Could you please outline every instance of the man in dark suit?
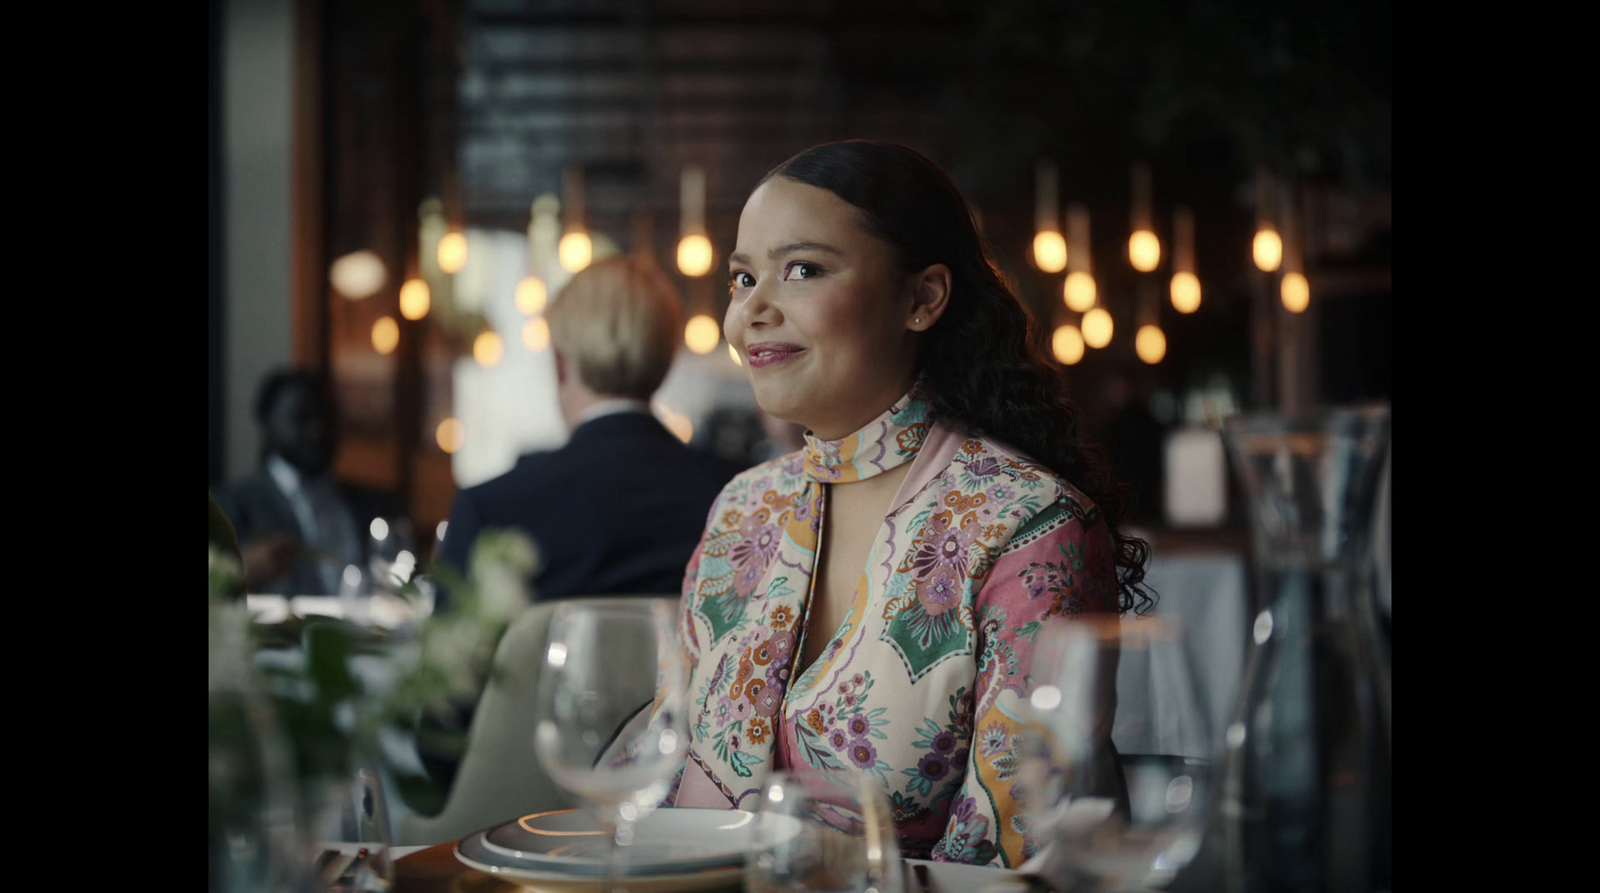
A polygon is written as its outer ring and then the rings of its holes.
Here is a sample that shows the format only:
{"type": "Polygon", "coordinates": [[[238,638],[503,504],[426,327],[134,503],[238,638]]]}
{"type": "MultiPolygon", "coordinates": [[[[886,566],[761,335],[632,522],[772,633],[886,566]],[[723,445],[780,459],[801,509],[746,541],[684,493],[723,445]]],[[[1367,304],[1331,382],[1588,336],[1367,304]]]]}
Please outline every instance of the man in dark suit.
{"type": "MultiPolygon", "coordinates": [[[[558,405],[571,437],[558,449],[525,455],[506,474],[456,494],[437,561],[465,574],[473,542],[484,528],[516,528],[530,535],[541,555],[528,587],[536,601],[588,595],[676,595],[717,493],[744,465],[686,447],[650,413],[649,401],[664,379],[676,353],[683,324],[680,296],[658,266],[638,258],[611,258],[584,269],[563,288],[546,313],[556,366],[558,405]]],[[[474,705],[460,703],[453,718],[427,714],[419,727],[418,754],[442,794],[450,789],[457,766],[459,742],[469,726],[474,705]]],[[[449,593],[441,587],[436,598],[443,604],[449,593]]]]}
{"type": "Polygon", "coordinates": [[[310,371],[286,369],[267,375],[258,390],[254,413],[263,437],[262,462],[256,474],[218,489],[212,496],[234,528],[243,561],[247,592],[290,595],[337,594],[346,565],[365,569],[368,525],[376,517],[395,518],[401,514],[399,502],[389,495],[337,481],[330,472],[336,449],[336,410],[324,378],[310,371]]]}
{"type": "Polygon", "coordinates": [[[571,437],[558,449],[523,456],[507,474],[456,494],[438,560],[463,573],[473,541],[484,527],[517,528],[532,537],[541,556],[529,590],[538,601],[578,595],[676,594],[714,498],[742,466],[684,445],[650,413],[649,400],[666,376],[676,351],[683,322],[679,296],[665,275],[651,263],[634,258],[613,258],[594,265],[575,275],[546,312],[556,366],[558,405],[571,437]]]}

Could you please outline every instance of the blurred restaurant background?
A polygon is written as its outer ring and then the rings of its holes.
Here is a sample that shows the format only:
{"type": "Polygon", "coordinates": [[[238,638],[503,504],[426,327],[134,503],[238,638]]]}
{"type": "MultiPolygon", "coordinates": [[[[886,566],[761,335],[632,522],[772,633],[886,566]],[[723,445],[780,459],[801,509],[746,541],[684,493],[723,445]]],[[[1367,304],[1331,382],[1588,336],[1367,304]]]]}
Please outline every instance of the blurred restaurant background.
{"type": "Polygon", "coordinates": [[[209,477],[212,488],[251,473],[261,449],[251,403],[264,375],[286,364],[326,371],[340,409],[339,479],[395,494],[419,532],[445,521],[455,492],[508,471],[518,455],[564,441],[542,308],[585,263],[620,252],[652,256],[681,289],[687,322],[681,353],[653,408],[684,442],[753,464],[766,456],[765,433],[742,368],[721,337],[728,260],[744,198],[771,166],[815,143],[858,136],[907,143],[944,166],[968,200],[1005,274],[1037,320],[1036,338],[1064,367],[1088,429],[1139,493],[1136,522],[1162,542],[1244,543],[1244,511],[1229,475],[1217,426],[1233,411],[1389,401],[1391,384],[1389,4],[1373,2],[1044,2],[684,0],[218,0],[209,5],[209,477]]]}

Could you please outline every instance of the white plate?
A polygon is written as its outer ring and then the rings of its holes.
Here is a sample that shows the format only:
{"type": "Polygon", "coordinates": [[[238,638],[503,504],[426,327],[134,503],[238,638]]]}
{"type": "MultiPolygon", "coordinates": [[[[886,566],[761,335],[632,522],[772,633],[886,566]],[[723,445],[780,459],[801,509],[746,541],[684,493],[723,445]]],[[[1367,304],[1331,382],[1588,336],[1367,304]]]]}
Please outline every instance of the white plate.
{"type": "MultiPolygon", "coordinates": [[[[481,832],[459,842],[455,851],[457,860],[475,870],[539,893],[599,893],[603,888],[603,879],[563,872],[540,871],[484,861],[492,856],[484,851],[481,832]]],[[[668,874],[645,875],[627,874],[626,879],[628,893],[710,893],[714,891],[736,891],[743,888],[744,866],[739,864],[668,874]]]]}
{"type": "MultiPolygon", "coordinates": [[[[634,839],[627,852],[623,870],[630,877],[674,874],[743,864],[757,816],[747,811],[688,808],[665,808],[650,813],[634,825],[634,839]]],[[[492,865],[567,877],[599,877],[604,873],[608,848],[606,834],[587,810],[564,810],[533,814],[463,839],[461,853],[492,865]]],[[[799,822],[784,837],[800,833],[799,822]]],[[[787,817],[775,816],[771,820],[794,821],[787,817]]]]}

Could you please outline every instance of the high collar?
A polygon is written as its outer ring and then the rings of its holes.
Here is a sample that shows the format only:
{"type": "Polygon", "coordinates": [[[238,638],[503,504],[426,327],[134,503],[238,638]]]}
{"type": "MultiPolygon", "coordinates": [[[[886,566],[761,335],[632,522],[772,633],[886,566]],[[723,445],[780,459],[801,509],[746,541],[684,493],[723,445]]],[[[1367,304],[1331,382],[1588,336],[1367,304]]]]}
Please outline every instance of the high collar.
{"type": "Polygon", "coordinates": [[[805,433],[804,474],[810,480],[822,483],[848,483],[867,479],[895,468],[915,458],[922,446],[928,432],[927,403],[914,388],[863,428],[839,440],[829,441],[815,437],[809,430],[805,433]]]}

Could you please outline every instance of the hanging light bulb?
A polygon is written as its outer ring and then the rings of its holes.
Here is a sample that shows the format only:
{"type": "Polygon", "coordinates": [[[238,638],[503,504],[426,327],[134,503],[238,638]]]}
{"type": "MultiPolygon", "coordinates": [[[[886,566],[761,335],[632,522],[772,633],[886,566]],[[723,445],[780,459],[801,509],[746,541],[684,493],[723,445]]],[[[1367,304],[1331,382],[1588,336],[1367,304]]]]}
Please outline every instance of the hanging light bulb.
{"type": "Polygon", "coordinates": [[[738,366],[743,367],[743,362],[736,348],[732,344],[728,344],[728,351],[734,363],[738,366]]]}
{"type": "Polygon", "coordinates": [[[475,339],[473,345],[473,354],[476,361],[482,368],[490,368],[496,365],[502,358],[504,349],[501,338],[496,332],[489,330],[480,333],[475,339]]]}
{"type": "Polygon", "coordinates": [[[558,247],[558,254],[561,265],[567,272],[575,274],[588,266],[592,259],[592,242],[587,232],[568,232],[561,237],[558,247]]]}
{"type": "Polygon", "coordinates": [[[705,234],[704,212],[705,200],[705,176],[702,168],[695,166],[686,166],[680,174],[680,230],[682,235],[677,250],[677,262],[679,269],[686,277],[702,277],[710,271],[713,261],[713,251],[711,243],[705,234]]]}
{"type": "Polygon", "coordinates": [[[1086,312],[1094,306],[1097,298],[1097,289],[1093,277],[1085,272],[1076,270],[1068,274],[1063,287],[1065,305],[1075,312],[1086,312]]]}
{"type": "Polygon", "coordinates": [[[1158,325],[1148,324],[1140,327],[1136,334],[1135,345],[1136,352],[1140,359],[1149,364],[1158,364],[1166,353],[1166,340],[1163,332],[1158,325]]]}
{"type": "Polygon", "coordinates": [[[1056,359],[1063,364],[1072,365],[1080,362],[1085,353],[1085,340],[1078,327],[1070,324],[1065,324],[1056,328],[1052,337],[1052,350],[1056,359]]]}
{"type": "Polygon", "coordinates": [[[1085,343],[1090,347],[1098,349],[1103,348],[1111,342],[1113,334],[1113,320],[1108,311],[1102,307],[1094,307],[1084,315],[1082,322],[1082,332],[1085,343]]]}
{"type": "Polygon", "coordinates": [[[1153,230],[1151,175],[1148,165],[1140,162],[1134,164],[1132,170],[1132,212],[1133,226],[1128,245],[1128,254],[1131,265],[1140,272],[1153,272],[1159,265],[1161,253],[1160,242],[1153,230]]]}
{"type": "Polygon", "coordinates": [[[1082,204],[1074,204],[1068,208],[1067,215],[1069,244],[1067,265],[1069,272],[1063,286],[1063,296],[1067,307],[1075,312],[1084,312],[1095,305],[1097,289],[1092,274],[1092,260],[1090,253],[1089,211],[1082,204]]]}
{"type": "Polygon", "coordinates": [[[1281,264],[1283,251],[1282,241],[1274,223],[1274,207],[1276,200],[1276,183],[1271,174],[1263,167],[1257,170],[1257,230],[1252,243],[1252,257],[1257,267],[1264,272],[1275,272],[1281,264]]]}
{"type": "Polygon", "coordinates": [[[1280,288],[1281,299],[1285,308],[1294,313],[1300,313],[1306,310],[1309,305],[1310,293],[1308,279],[1300,272],[1288,272],[1283,276],[1280,288]]]}
{"type": "Polygon", "coordinates": [[[371,296],[381,290],[386,280],[386,269],[381,259],[373,251],[361,250],[339,257],[330,267],[330,283],[337,292],[351,300],[360,300],[371,296]]]}
{"type": "Polygon", "coordinates": [[[536,276],[528,276],[520,281],[515,292],[515,300],[518,310],[525,315],[531,316],[541,313],[546,305],[547,295],[546,284],[536,276]]]}
{"type": "Polygon", "coordinates": [[[688,321],[685,327],[685,342],[689,349],[697,354],[707,354],[714,350],[721,337],[720,326],[709,315],[697,314],[688,321]]]}
{"type": "Polygon", "coordinates": [[[1264,272],[1272,272],[1278,269],[1282,261],[1283,249],[1281,237],[1269,223],[1257,230],[1252,246],[1252,256],[1257,267],[1264,272]]]}
{"type": "Polygon", "coordinates": [[[566,220],[565,230],[558,245],[558,259],[564,270],[574,274],[584,269],[591,263],[593,256],[593,245],[587,230],[585,218],[584,185],[584,175],[582,165],[574,163],[567,167],[565,182],[566,198],[564,205],[566,220]]]}
{"type": "Polygon", "coordinates": [[[429,311],[431,304],[431,295],[427,283],[418,277],[406,281],[402,286],[399,296],[399,307],[402,316],[409,320],[419,320],[425,317],[429,311]]]}
{"type": "Polygon", "coordinates": [[[436,430],[436,441],[441,449],[446,453],[456,453],[464,443],[464,429],[460,421],[452,417],[442,420],[436,430]]]}
{"type": "Polygon", "coordinates": [[[374,323],[371,333],[371,340],[375,350],[381,355],[387,355],[393,352],[397,347],[400,333],[396,320],[389,316],[383,316],[374,323]]]}
{"type": "Polygon", "coordinates": [[[549,329],[547,321],[542,317],[534,317],[525,323],[522,330],[522,341],[529,351],[538,352],[543,350],[549,346],[549,329]]]}
{"type": "Polygon", "coordinates": [[[685,276],[696,277],[702,276],[710,271],[713,261],[713,251],[710,241],[706,236],[696,233],[691,233],[680,240],[677,251],[677,262],[680,270],[685,276]]]}
{"type": "Polygon", "coordinates": [[[467,241],[465,235],[459,232],[449,232],[440,239],[438,250],[438,257],[439,267],[444,273],[453,274],[460,271],[465,264],[467,257],[467,241]]]}
{"type": "Polygon", "coordinates": [[[1297,210],[1290,202],[1285,201],[1280,208],[1283,230],[1283,274],[1280,284],[1280,297],[1284,307],[1292,313],[1303,313],[1309,305],[1310,295],[1309,284],[1304,272],[1300,222],[1297,210]]]}
{"type": "Polygon", "coordinates": [[[1194,224],[1192,212],[1187,207],[1179,206],[1174,210],[1174,274],[1171,280],[1170,290],[1172,305],[1181,313],[1193,313],[1201,304],[1201,290],[1200,283],[1194,271],[1194,224]]]}
{"type": "Polygon", "coordinates": [[[1049,161],[1040,161],[1036,166],[1036,234],[1033,241],[1034,262],[1041,271],[1054,274],[1066,268],[1069,253],[1067,244],[1060,230],[1059,213],[1059,181],[1057,167],[1049,161]]]}

